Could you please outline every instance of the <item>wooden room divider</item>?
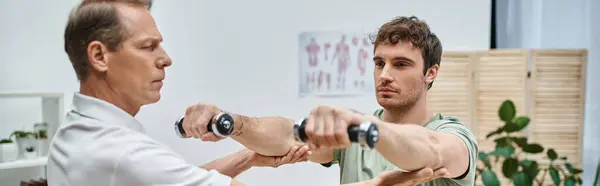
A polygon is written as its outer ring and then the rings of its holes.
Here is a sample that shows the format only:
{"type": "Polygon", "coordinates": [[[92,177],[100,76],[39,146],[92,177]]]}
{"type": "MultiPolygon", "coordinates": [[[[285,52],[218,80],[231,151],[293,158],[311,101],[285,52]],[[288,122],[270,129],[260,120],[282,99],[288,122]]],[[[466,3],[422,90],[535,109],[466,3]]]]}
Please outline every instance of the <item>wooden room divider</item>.
{"type": "MultiPolygon", "coordinates": [[[[554,148],[557,153],[568,157],[569,161],[575,166],[582,167],[582,142],[585,94],[585,76],[587,57],[587,50],[499,50],[464,52],[444,52],[438,75],[429,93],[428,102],[433,111],[456,116],[468,125],[477,137],[480,151],[489,152],[495,149],[495,142],[491,139],[486,139],[486,135],[504,125],[500,119],[498,113],[499,108],[506,99],[513,101],[517,110],[517,116],[527,115],[531,119],[528,127],[519,134],[528,137],[530,142],[542,144],[545,148],[554,148]]],[[[545,152],[528,158],[535,159],[542,166],[548,163],[545,152]]],[[[504,185],[509,181],[505,178],[500,182],[504,185]]],[[[494,172],[502,173],[501,169],[494,172]]],[[[497,176],[502,179],[502,175],[497,176]]]]}

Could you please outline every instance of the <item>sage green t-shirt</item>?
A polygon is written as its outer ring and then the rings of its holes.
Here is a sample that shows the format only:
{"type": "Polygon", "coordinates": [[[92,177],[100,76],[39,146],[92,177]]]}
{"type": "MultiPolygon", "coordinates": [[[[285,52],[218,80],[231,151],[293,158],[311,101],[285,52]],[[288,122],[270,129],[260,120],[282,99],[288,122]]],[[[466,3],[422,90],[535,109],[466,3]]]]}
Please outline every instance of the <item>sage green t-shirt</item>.
{"type": "MultiPolygon", "coordinates": [[[[376,177],[383,172],[390,170],[402,170],[389,162],[379,153],[375,150],[364,150],[357,144],[353,144],[350,148],[338,149],[334,151],[334,160],[330,163],[340,165],[340,180],[341,184],[355,183],[372,179],[376,177]]],[[[456,117],[448,116],[443,116],[438,113],[423,127],[436,131],[452,133],[460,137],[467,147],[470,155],[469,166],[469,170],[463,175],[457,178],[441,178],[422,184],[425,186],[442,186],[451,185],[472,186],[475,182],[476,161],[478,156],[477,140],[468,127],[461,123],[456,117]]],[[[383,109],[375,110],[375,115],[382,119],[383,109]]]]}

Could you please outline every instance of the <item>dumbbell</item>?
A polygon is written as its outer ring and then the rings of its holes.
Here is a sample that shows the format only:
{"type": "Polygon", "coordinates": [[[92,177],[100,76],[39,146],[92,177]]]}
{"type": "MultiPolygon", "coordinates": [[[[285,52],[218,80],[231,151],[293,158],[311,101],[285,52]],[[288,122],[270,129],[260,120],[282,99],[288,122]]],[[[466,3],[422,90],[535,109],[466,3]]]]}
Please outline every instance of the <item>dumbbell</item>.
{"type": "MultiPolygon", "coordinates": [[[[353,125],[349,126],[347,130],[350,141],[354,143],[359,143],[362,148],[370,149],[374,149],[378,140],[378,130],[377,126],[373,122],[366,121],[358,125],[353,125]]],[[[307,118],[302,117],[294,123],[293,133],[296,140],[299,141],[306,142],[308,137],[305,131],[305,127],[307,118]]]]}
{"type": "MultiPolygon", "coordinates": [[[[233,132],[234,126],[234,121],[232,116],[226,113],[221,112],[210,120],[208,126],[207,124],[207,129],[209,132],[213,132],[217,136],[225,138],[229,136],[233,132]]],[[[185,130],[183,129],[182,124],[183,126],[183,121],[185,117],[182,117],[176,121],[175,124],[175,132],[182,138],[186,138],[185,130]]]]}

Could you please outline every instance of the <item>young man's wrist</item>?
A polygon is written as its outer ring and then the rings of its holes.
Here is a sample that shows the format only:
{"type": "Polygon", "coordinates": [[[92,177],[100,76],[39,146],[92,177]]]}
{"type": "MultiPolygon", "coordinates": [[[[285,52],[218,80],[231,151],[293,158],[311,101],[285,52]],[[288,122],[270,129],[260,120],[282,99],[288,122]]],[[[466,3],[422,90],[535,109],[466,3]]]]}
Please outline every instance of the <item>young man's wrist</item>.
{"type": "Polygon", "coordinates": [[[230,114],[233,118],[234,124],[234,128],[232,132],[231,136],[241,136],[243,133],[243,129],[248,122],[247,123],[248,118],[244,116],[238,114],[234,114],[230,113],[230,114]]]}

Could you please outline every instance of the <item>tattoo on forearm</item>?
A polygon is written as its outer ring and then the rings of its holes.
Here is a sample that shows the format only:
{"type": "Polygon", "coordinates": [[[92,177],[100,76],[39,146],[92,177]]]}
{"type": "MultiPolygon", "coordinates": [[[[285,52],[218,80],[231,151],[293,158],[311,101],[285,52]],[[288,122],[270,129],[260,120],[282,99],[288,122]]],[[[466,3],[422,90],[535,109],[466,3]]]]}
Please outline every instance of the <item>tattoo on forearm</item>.
{"type": "Polygon", "coordinates": [[[233,133],[234,136],[239,136],[243,134],[242,130],[244,126],[244,120],[243,118],[239,120],[241,121],[240,123],[240,127],[238,132],[233,133]]]}

